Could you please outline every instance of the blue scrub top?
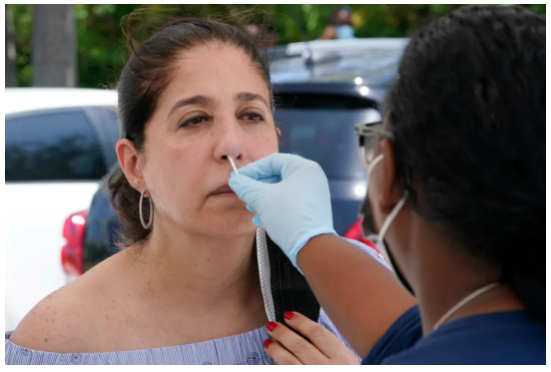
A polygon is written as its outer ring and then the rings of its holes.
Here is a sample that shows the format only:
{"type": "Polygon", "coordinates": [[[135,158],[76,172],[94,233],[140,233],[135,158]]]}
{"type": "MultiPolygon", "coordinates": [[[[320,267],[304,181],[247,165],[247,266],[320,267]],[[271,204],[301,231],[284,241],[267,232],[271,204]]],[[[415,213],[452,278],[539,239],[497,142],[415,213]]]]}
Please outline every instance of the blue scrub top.
{"type": "Polygon", "coordinates": [[[362,362],[362,364],[397,364],[401,365],[414,364],[436,364],[440,365],[449,364],[505,364],[526,365],[546,363],[546,333],[545,324],[534,321],[526,311],[513,311],[492,313],[467,317],[446,324],[423,338],[418,307],[414,306],[406,312],[394,323],[362,362]]]}

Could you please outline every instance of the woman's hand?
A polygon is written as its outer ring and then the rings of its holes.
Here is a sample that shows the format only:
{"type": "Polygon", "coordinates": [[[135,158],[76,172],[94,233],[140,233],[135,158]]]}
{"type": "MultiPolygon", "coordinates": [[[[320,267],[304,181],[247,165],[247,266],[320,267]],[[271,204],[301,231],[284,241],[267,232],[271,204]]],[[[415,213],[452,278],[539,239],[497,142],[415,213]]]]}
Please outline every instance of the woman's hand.
{"type": "Polygon", "coordinates": [[[264,342],[265,350],[270,357],[278,364],[283,365],[360,365],[359,361],[352,351],[345,346],[337,337],[328,330],[317,323],[298,313],[294,312],[285,312],[284,316],[287,323],[293,330],[280,323],[269,322],[268,327],[268,332],[272,339],[268,339],[264,342]],[[301,332],[298,334],[292,330],[301,332]]]}

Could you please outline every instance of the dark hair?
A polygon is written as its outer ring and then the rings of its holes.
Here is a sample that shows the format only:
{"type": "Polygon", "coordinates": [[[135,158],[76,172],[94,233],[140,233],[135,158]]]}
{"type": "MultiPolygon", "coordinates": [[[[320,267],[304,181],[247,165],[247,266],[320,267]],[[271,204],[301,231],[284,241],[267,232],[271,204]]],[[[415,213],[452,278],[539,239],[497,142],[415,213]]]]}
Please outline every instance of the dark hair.
{"type": "MultiPolygon", "coordinates": [[[[145,129],[147,123],[154,113],[158,99],[166,87],[174,68],[174,63],[182,52],[214,42],[230,45],[240,49],[250,58],[253,68],[256,68],[268,86],[273,109],[272,89],[267,64],[257,49],[252,38],[240,27],[209,19],[177,18],[164,23],[154,34],[141,44],[137,44],[132,34],[128,34],[130,55],[122,71],[117,88],[118,94],[119,125],[121,138],[129,139],[140,152],[143,148],[145,140],[145,129]]],[[[150,231],[143,228],[140,221],[138,208],[140,193],[129,184],[120,167],[109,179],[107,187],[111,194],[111,201],[124,228],[120,233],[120,246],[125,247],[148,239],[150,231]]],[[[149,202],[144,202],[143,208],[145,219],[149,214],[149,202]]]]}
{"type": "Polygon", "coordinates": [[[395,136],[394,147],[398,172],[411,196],[414,210],[426,219],[438,222],[471,256],[499,266],[501,270],[500,282],[508,286],[538,320],[545,322],[545,284],[546,276],[545,249],[546,153],[545,149],[546,87],[546,36],[545,17],[521,7],[474,6],[461,8],[416,33],[407,46],[399,67],[398,76],[388,97],[389,125],[395,136]]]}

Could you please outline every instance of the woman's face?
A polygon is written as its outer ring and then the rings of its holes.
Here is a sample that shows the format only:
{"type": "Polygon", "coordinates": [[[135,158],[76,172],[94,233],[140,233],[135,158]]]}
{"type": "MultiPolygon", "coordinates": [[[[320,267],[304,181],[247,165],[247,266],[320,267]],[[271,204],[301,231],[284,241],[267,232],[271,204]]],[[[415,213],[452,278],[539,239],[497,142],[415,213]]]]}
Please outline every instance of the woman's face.
{"type": "Polygon", "coordinates": [[[342,9],[337,13],[336,17],[336,21],[337,25],[342,25],[349,24],[351,20],[351,15],[347,10],[343,9],[342,9]]]}
{"type": "Polygon", "coordinates": [[[227,157],[231,156],[239,168],[278,151],[278,138],[270,104],[270,97],[268,86],[250,60],[241,50],[231,46],[212,43],[182,54],[168,85],[158,101],[156,110],[146,126],[144,150],[138,155],[137,167],[143,173],[143,189],[148,190],[153,199],[155,211],[155,223],[169,224],[192,234],[219,236],[237,236],[254,232],[253,215],[228,187],[228,182],[232,168],[227,157]]]}

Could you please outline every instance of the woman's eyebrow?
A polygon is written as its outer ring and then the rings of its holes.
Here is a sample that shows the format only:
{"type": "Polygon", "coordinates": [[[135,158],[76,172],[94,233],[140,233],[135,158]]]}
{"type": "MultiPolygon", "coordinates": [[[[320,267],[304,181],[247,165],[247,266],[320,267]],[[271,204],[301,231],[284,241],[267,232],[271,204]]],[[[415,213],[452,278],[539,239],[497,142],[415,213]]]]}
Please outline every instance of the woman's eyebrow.
{"type": "Polygon", "coordinates": [[[262,102],[268,107],[270,107],[269,103],[265,100],[265,98],[258,94],[250,92],[240,92],[235,96],[235,100],[238,101],[250,102],[251,101],[258,100],[262,102]]]}
{"type": "Polygon", "coordinates": [[[173,112],[177,110],[177,109],[187,105],[195,105],[193,104],[201,105],[205,106],[213,102],[211,98],[200,95],[197,95],[192,97],[182,99],[175,103],[173,107],[170,110],[167,116],[167,119],[171,116],[173,112]]]}

